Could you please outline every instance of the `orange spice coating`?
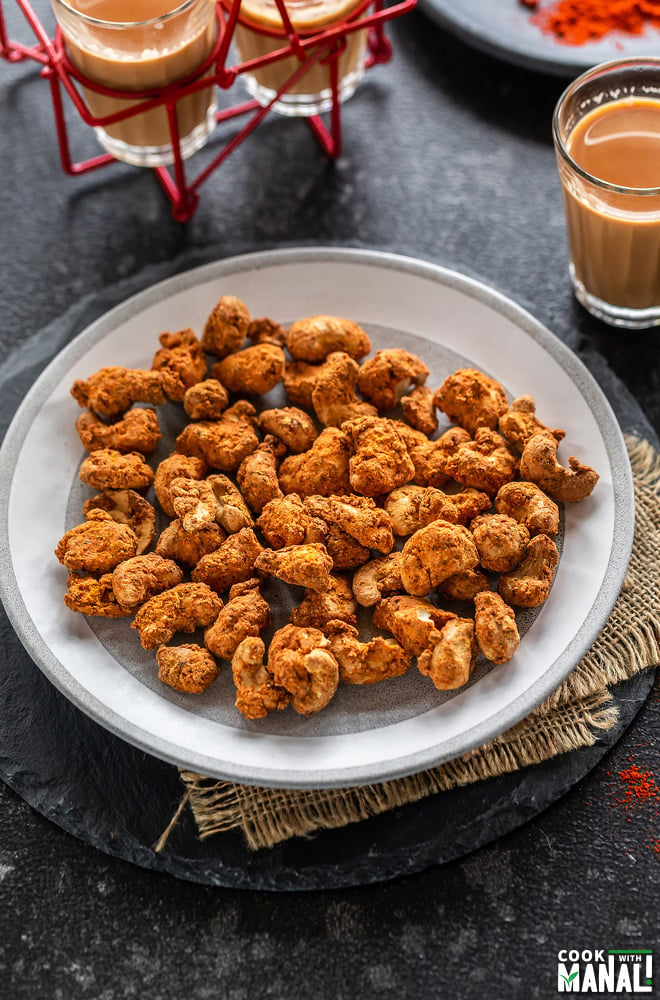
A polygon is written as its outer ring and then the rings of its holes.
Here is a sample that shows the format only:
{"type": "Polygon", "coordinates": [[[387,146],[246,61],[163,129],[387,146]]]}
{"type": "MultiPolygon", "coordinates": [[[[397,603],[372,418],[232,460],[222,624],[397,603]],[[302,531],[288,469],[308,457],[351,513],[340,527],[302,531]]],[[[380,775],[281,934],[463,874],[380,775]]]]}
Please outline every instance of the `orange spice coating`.
{"type": "Polygon", "coordinates": [[[500,488],[495,498],[495,509],[497,513],[507,515],[513,518],[528,529],[531,535],[541,534],[556,535],[559,529],[559,507],[536,484],[526,481],[517,481],[506,484],[500,488]]]}
{"type": "Polygon", "coordinates": [[[354,626],[357,622],[356,612],[357,604],[349,582],[345,576],[334,573],[330,575],[329,585],[325,591],[320,592],[310,588],[306,589],[304,598],[300,604],[293,608],[289,618],[290,623],[302,627],[314,627],[323,630],[329,621],[341,621],[354,626]]]}
{"type": "Polygon", "coordinates": [[[277,474],[278,466],[286,450],[284,445],[271,435],[267,435],[258,448],[243,459],[237,471],[237,481],[248,507],[257,515],[261,514],[267,503],[274,499],[283,497],[277,474]]]}
{"type": "Polygon", "coordinates": [[[224,411],[219,421],[204,421],[188,424],[175,440],[174,448],[178,453],[201,458],[209,467],[225,472],[232,472],[236,470],[245,457],[258,447],[259,439],[254,428],[255,412],[251,404],[242,401],[224,411]]]}
{"type": "Polygon", "coordinates": [[[349,495],[324,497],[320,496],[311,496],[304,499],[305,506],[313,515],[325,521],[328,526],[335,525],[354,538],[364,547],[388,554],[394,546],[394,536],[390,517],[387,511],[377,506],[373,498],[350,494],[349,495]]]}
{"type": "Polygon", "coordinates": [[[479,554],[480,564],[484,569],[499,573],[510,572],[522,558],[530,539],[530,534],[527,528],[514,519],[502,514],[484,514],[474,519],[470,527],[479,554]]]}
{"type": "Polygon", "coordinates": [[[520,638],[513,609],[503,601],[499,594],[489,591],[480,593],[475,596],[475,632],[478,645],[485,657],[493,663],[504,663],[511,659],[520,643],[520,638]]]}
{"type": "Polygon", "coordinates": [[[304,544],[289,546],[274,550],[267,549],[260,553],[254,564],[256,570],[273,575],[287,583],[323,592],[330,587],[330,571],[334,564],[324,544],[319,543],[304,544]]]}
{"type": "Polygon", "coordinates": [[[323,709],[335,694],[339,679],[339,670],[337,662],[330,649],[329,639],[318,629],[287,625],[275,632],[268,651],[268,669],[272,675],[274,683],[290,692],[292,706],[298,713],[309,716],[323,709]]]}
{"type": "Polygon", "coordinates": [[[353,577],[352,589],[356,599],[360,605],[366,607],[374,605],[380,601],[383,596],[403,592],[403,585],[401,575],[402,553],[397,551],[383,557],[371,560],[356,570],[353,577]]]}
{"type": "Polygon", "coordinates": [[[393,421],[375,417],[364,417],[344,423],[342,429],[350,438],[353,448],[353,453],[349,461],[350,491],[369,497],[374,497],[389,493],[394,489],[412,480],[415,470],[404,441],[393,421]]]}
{"type": "Polygon", "coordinates": [[[312,405],[320,422],[326,426],[339,426],[348,420],[365,416],[377,416],[378,411],[373,405],[356,398],[355,389],[359,369],[356,361],[344,352],[332,352],[319,370],[312,389],[312,405]]]}
{"type": "Polygon", "coordinates": [[[294,406],[277,408],[262,411],[258,421],[260,429],[266,434],[272,435],[279,439],[291,454],[299,454],[311,448],[318,434],[312,418],[303,410],[294,406]]]}
{"type": "Polygon", "coordinates": [[[456,451],[448,460],[446,468],[450,476],[462,485],[474,488],[494,496],[504,484],[513,480],[518,470],[518,460],[506,441],[496,432],[483,427],[476,430],[474,440],[460,444],[456,451]]]}
{"type": "Polygon", "coordinates": [[[375,607],[372,621],[377,627],[391,632],[403,648],[412,655],[418,657],[437,641],[440,632],[447,622],[458,617],[453,613],[439,608],[429,601],[422,598],[408,595],[386,597],[375,607]]]}
{"type": "Polygon", "coordinates": [[[162,460],[158,465],[155,472],[154,485],[157,500],[165,513],[170,517],[176,516],[172,500],[170,487],[173,480],[180,478],[184,478],[201,480],[207,475],[208,467],[202,458],[174,453],[162,460]]]}
{"type": "Polygon", "coordinates": [[[349,458],[351,449],[349,437],[337,428],[325,428],[318,436],[309,450],[301,454],[289,456],[283,460],[278,473],[281,488],[285,494],[296,493],[303,497],[314,494],[327,496],[333,494],[342,494],[351,492],[349,477],[349,458]]]}
{"type": "Polygon", "coordinates": [[[193,570],[191,576],[192,580],[206,584],[214,590],[220,593],[230,589],[233,585],[244,581],[253,576],[257,557],[264,551],[252,528],[245,528],[231,535],[216,549],[209,554],[203,555],[193,570]]]}
{"type": "Polygon", "coordinates": [[[264,642],[258,637],[247,637],[241,641],[232,658],[232,674],[236,690],[235,706],[248,719],[262,719],[271,711],[284,709],[290,704],[292,696],[290,692],[275,683],[272,675],[263,662],[266,650],[264,642]]]}
{"type": "Polygon", "coordinates": [[[153,370],[129,369],[118,366],[109,366],[101,369],[85,380],[76,379],[71,389],[71,394],[81,407],[86,407],[98,416],[111,421],[121,416],[137,402],[146,402],[158,406],[177,395],[182,387],[178,377],[167,371],[158,372],[153,370]]]}
{"type": "Polygon", "coordinates": [[[240,349],[247,333],[250,322],[249,312],[245,304],[235,297],[226,295],[221,297],[207,319],[201,341],[203,350],[220,358],[240,349]]]}
{"type": "Polygon", "coordinates": [[[371,348],[369,337],[361,327],[353,321],[333,316],[319,315],[295,321],[289,329],[286,336],[286,348],[293,359],[316,363],[323,361],[330,354],[337,351],[344,352],[354,359],[359,360],[368,354],[371,348]]]}
{"type": "Polygon", "coordinates": [[[333,567],[337,570],[349,570],[361,566],[369,560],[371,553],[369,549],[335,523],[329,523],[327,527],[325,542],[328,553],[333,562],[333,567]]]}
{"type": "Polygon", "coordinates": [[[274,344],[282,348],[285,346],[286,336],[286,330],[277,322],[267,317],[251,320],[247,332],[247,337],[256,344],[267,343],[274,344]]]}
{"type": "Polygon", "coordinates": [[[183,582],[183,572],[173,560],[166,559],[154,553],[135,556],[124,561],[115,568],[112,575],[112,590],[119,604],[124,608],[134,609],[156,594],[183,582]]]}
{"type": "Polygon", "coordinates": [[[403,548],[401,568],[401,576],[405,590],[410,594],[416,596],[425,596],[447,578],[461,571],[472,569],[478,565],[479,556],[471,534],[466,527],[443,521],[436,521],[418,530],[408,539],[403,548]]]}
{"type": "Polygon", "coordinates": [[[418,659],[417,665],[420,672],[430,677],[435,687],[440,690],[454,690],[464,686],[470,678],[476,661],[477,647],[475,636],[475,624],[472,619],[456,618],[447,622],[441,630],[439,639],[432,648],[428,648],[418,659]]]}
{"type": "Polygon", "coordinates": [[[188,694],[202,694],[218,676],[220,669],[211,654],[197,644],[182,644],[175,646],[159,645],[156,654],[159,680],[176,690],[188,694]]]}
{"type": "Polygon", "coordinates": [[[195,567],[203,557],[217,550],[227,537],[223,529],[215,523],[192,532],[186,532],[180,519],[176,519],[164,528],[159,537],[155,549],[156,553],[162,557],[172,559],[185,568],[195,567]]]}
{"type": "Polygon", "coordinates": [[[520,461],[520,474],[527,480],[534,482],[555,501],[573,503],[586,499],[593,492],[599,477],[595,470],[581,463],[573,456],[569,457],[568,468],[562,466],[557,459],[557,449],[558,443],[553,436],[546,432],[533,435],[526,443],[520,461]]]}
{"type": "Polygon", "coordinates": [[[229,355],[211,367],[211,377],[218,379],[229,392],[253,395],[261,395],[270,391],[283,379],[285,367],[285,355],[281,348],[271,343],[261,343],[229,355]]]}
{"type": "Polygon", "coordinates": [[[151,546],[156,534],[156,515],[155,510],[151,503],[134,490],[108,490],[87,500],[83,506],[83,513],[87,519],[92,510],[101,510],[106,512],[118,523],[127,525],[135,534],[137,538],[137,545],[136,554],[141,555],[151,546]]]}
{"type": "Polygon", "coordinates": [[[460,524],[465,525],[479,514],[490,509],[491,505],[491,498],[485,493],[472,488],[465,489],[457,493],[449,494],[430,486],[425,490],[420,499],[419,506],[419,525],[424,526],[436,520],[444,520],[454,524],[460,524]]]}
{"type": "Polygon", "coordinates": [[[326,523],[311,514],[298,494],[292,493],[285,496],[272,499],[264,507],[256,523],[271,549],[279,549],[285,546],[314,542],[325,542],[328,531],[326,523]]]}
{"type": "Polygon", "coordinates": [[[404,417],[414,428],[430,436],[438,429],[438,421],[432,392],[425,384],[414,388],[411,393],[402,397],[400,402],[404,417]]]}
{"type": "Polygon", "coordinates": [[[472,601],[478,593],[491,588],[486,576],[476,568],[459,572],[448,577],[439,584],[437,588],[438,594],[451,600],[464,601],[472,601]]]}
{"type": "Polygon", "coordinates": [[[196,420],[212,420],[219,419],[223,411],[228,406],[229,396],[225,388],[217,378],[206,378],[187,388],[183,400],[184,409],[190,418],[196,420]]]}
{"type": "Polygon", "coordinates": [[[421,386],[426,380],[429,374],[429,369],[423,361],[406,350],[399,348],[389,348],[378,351],[361,365],[357,381],[358,388],[364,397],[376,406],[379,411],[392,410],[408,390],[413,386],[421,386]]]}
{"type": "Polygon", "coordinates": [[[55,550],[55,554],[59,561],[68,569],[94,575],[100,575],[110,572],[122,561],[135,555],[137,547],[137,536],[127,525],[117,523],[105,512],[98,510],[91,510],[87,521],[69,530],[59,541],[55,550]]]}
{"type": "Polygon", "coordinates": [[[170,393],[170,398],[179,401],[183,400],[187,389],[206,378],[208,368],[203,348],[192,330],[188,328],[174,333],[162,333],[159,338],[162,347],[156,352],[152,362],[152,370],[170,372],[180,382],[180,388],[174,393],[170,393]]]}
{"type": "Polygon", "coordinates": [[[522,607],[537,607],[547,599],[558,562],[558,553],[556,545],[547,535],[539,534],[531,539],[522,558],[513,571],[500,575],[498,582],[498,590],[503,599],[509,604],[522,607]]]}
{"type": "Polygon", "coordinates": [[[534,399],[529,394],[513,400],[508,409],[499,419],[499,432],[521,453],[527,441],[536,433],[548,433],[559,443],[565,436],[565,431],[558,429],[550,429],[540,422],[536,415],[536,408],[534,399]]]}
{"type": "Polygon", "coordinates": [[[103,448],[92,451],[80,466],[79,475],[82,482],[97,489],[104,490],[145,490],[152,484],[154,477],[153,469],[144,461],[142,454],[135,452],[124,454],[112,448],[103,448]]]}
{"type": "Polygon", "coordinates": [[[157,416],[153,409],[135,408],[128,411],[123,417],[111,424],[107,424],[90,412],[81,413],[76,422],[76,427],[81,441],[86,450],[90,452],[102,448],[111,448],[123,453],[137,451],[143,454],[149,454],[155,449],[162,436],[157,416]]]}
{"type": "Polygon", "coordinates": [[[252,578],[231,587],[228,601],[220,611],[215,621],[204,633],[204,640],[206,647],[213,655],[223,659],[231,660],[241,642],[248,637],[259,637],[270,626],[272,617],[269,605],[264,599],[259,590],[261,581],[257,578],[252,578]]]}
{"type": "Polygon", "coordinates": [[[498,382],[476,369],[470,368],[456,371],[446,379],[434,395],[434,405],[453,421],[473,435],[481,427],[494,429],[498,426],[499,418],[507,409],[508,405],[505,391],[498,382]]]}
{"type": "Polygon", "coordinates": [[[120,605],[115,598],[112,586],[112,573],[107,573],[98,578],[91,576],[80,576],[75,573],[70,573],[67,582],[67,591],[64,596],[64,604],[72,611],[86,615],[113,618],[125,617],[131,612],[120,605]]]}
{"type": "Polygon", "coordinates": [[[410,535],[420,527],[419,512],[421,500],[425,492],[425,487],[412,483],[395,489],[383,499],[383,508],[388,513],[395,535],[402,537],[410,535]]]}
{"type": "Polygon", "coordinates": [[[193,633],[198,627],[210,625],[214,621],[222,607],[222,601],[205,583],[180,583],[152,597],[139,608],[131,625],[138,632],[142,645],[146,649],[153,649],[169,642],[178,631],[193,633]]]}
{"type": "Polygon", "coordinates": [[[283,377],[283,384],[286,395],[290,403],[305,410],[314,411],[312,395],[319,373],[322,368],[322,364],[311,364],[305,361],[287,361],[283,377]]]}
{"type": "Polygon", "coordinates": [[[461,445],[471,440],[469,433],[461,428],[451,428],[446,431],[436,440],[429,440],[426,435],[401,421],[393,421],[404,441],[414,468],[414,483],[426,487],[442,488],[450,481],[451,475],[448,469],[449,461],[461,445]]]}
{"type": "Polygon", "coordinates": [[[411,665],[412,657],[395,640],[377,636],[367,642],[360,642],[358,628],[341,621],[330,621],[324,630],[330,641],[330,649],[339,666],[339,678],[341,682],[358,685],[370,685],[403,675],[411,665]]]}

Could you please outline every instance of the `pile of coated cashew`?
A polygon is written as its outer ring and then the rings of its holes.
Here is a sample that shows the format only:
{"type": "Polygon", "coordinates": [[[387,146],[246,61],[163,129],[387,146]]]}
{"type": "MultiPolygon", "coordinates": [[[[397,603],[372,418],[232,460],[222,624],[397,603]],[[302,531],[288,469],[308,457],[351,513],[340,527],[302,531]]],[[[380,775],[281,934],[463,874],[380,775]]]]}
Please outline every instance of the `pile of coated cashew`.
{"type": "Polygon", "coordinates": [[[422,360],[400,347],[372,352],[369,337],[357,323],[331,315],[300,319],[286,330],[270,318],[252,319],[241,300],[224,295],[210,314],[200,339],[191,329],[162,334],[150,369],[104,368],[72,386],[72,395],[84,410],[75,423],[87,456],[80,466],[80,480],[94,491],[83,505],[84,521],[63,534],[55,554],[69,572],[64,604],[73,612],[116,618],[130,617],[144,649],[154,649],[159,679],[180,692],[203,693],[216,678],[223,660],[231,664],[237,708],[251,720],[288,706],[307,716],[327,706],[341,683],[369,685],[403,675],[414,664],[440,690],[455,690],[469,681],[478,653],[496,665],[510,660],[520,641],[514,608],[539,607],[548,596],[558,561],[559,503],[572,503],[589,497],[599,476],[572,456],[563,466],[556,455],[565,432],[541,424],[529,395],[509,403],[502,385],[473,368],[454,372],[434,391],[425,384],[430,372],[422,360]],[[162,437],[155,406],[180,406],[188,419],[167,458],[148,464],[162,437]],[[261,591],[270,576],[289,586],[297,600],[287,623],[273,632],[271,607],[261,591]],[[261,397],[283,383],[286,406],[269,406],[261,397]],[[359,634],[358,608],[371,609],[370,635],[359,634]],[[176,644],[175,635],[203,630],[203,641],[176,644]],[[452,423],[439,433],[438,412],[452,423]],[[450,601],[471,612],[450,610],[450,601]]]}

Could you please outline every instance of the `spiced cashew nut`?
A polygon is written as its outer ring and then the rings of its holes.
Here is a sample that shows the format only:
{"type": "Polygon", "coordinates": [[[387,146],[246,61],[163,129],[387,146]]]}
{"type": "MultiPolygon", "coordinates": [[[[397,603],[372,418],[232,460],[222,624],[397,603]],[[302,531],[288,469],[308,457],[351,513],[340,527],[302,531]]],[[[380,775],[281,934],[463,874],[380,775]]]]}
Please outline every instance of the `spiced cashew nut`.
{"type": "Polygon", "coordinates": [[[359,371],[358,363],[347,353],[336,351],[329,355],[324,364],[320,367],[316,382],[312,390],[312,403],[319,420],[326,426],[339,426],[346,421],[368,416],[377,416],[378,412],[375,406],[358,399],[355,392],[359,371]]]}
{"type": "Polygon", "coordinates": [[[313,363],[323,362],[330,353],[342,350],[357,361],[368,354],[371,348],[371,343],[366,333],[356,322],[334,316],[318,315],[298,320],[293,323],[286,334],[286,346],[292,358],[313,363]]]}
{"type": "Polygon", "coordinates": [[[353,593],[358,603],[365,608],[377,604],[384,596],[403,591],[403,584],[401,578],[401,571],[402,553],[398,551],[380,558],[371,560],[355,571],[353,579],[353,593]]]}
{"type": "Polygon", "coordinates": [[[339,679],[339,670],[337,662],[330,649],[330,640],[317,628],[302,628],[289,624],[277,630],[269,646],[267,667],[277,687],[283,687],[290,693],[292,706],[298,713],[309,716],[323,709],[335,694],[339,679]]]}
{"type": "Polygon", "coordinates": [[[499,577],[498,590],[504,601],[508,604],[521,607],[538,607],[547,599],[559,559],[556,545],[548,536],[540,534],[532,538],[527,546],[525,554],[514,570],[499,577]]]}
{"type": "Polygon", "coordinates": [[[525,445],[520,462],[520,476],[535,483],[554,500],[560,502],[577,502],[586,498],[591,494],[599,478],[598,473],[593,469],[579,462],[577,458],[571,456],[568,463],[569,468],[562,467],[557,458],[558,441],[548,432],[533,435],[525,445]]]}
{"type": "Polygon", "coordinates": [[[404,650],[395,640],[377,636],[367,642],[360,642],[358,628],[341,621],[330,621],[324,630],[330,641],[330,650],[338,663],[340,681],[357,685],[369,685],[403,675],[411,665],[412,655],[404,650]]]}
{"type": "Polygon", "coordinates": [[[532,396],[525,395],[513,400],[508,409],[499,419],[499,431],[518,451],[522,452],[526,444],[533,435],[540,433],[548,433],[559,443],[565,436],[565,432],[560,429],[551,429],[542,424],[536,415],[536,405],[532,396]]]}
{"type": "Polygon", "coordinates": [[[362,363],[357,380],[358,387],[363,396],[381,411],[393,410],[403,395],[409,391],[413,385],[420,386],[425,382],[429,374],[429,369],[418,357],[401,348],[390,348],[377,351],[373,357],[362,363]]]}
{"type": "Polygon", "coordinates": [[[265,652],[265,645],[261,637],[246,637],[239,644],[232,657],[232,674],[236,690],[236,707],[248,719],[263,719],[270,711],[285,709],[291,700],[291,694],[284,688],[275,684],[272,675],[263,663],[265,652]]]}

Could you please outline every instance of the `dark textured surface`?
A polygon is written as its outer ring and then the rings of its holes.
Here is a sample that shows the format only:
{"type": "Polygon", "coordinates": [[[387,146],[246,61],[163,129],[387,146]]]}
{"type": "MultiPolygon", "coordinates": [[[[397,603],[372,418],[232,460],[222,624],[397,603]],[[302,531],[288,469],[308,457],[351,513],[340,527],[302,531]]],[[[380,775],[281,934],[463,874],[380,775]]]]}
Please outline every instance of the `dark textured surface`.
{"type": "MultiPolygon", "coordinates": [[[[565,237],[548,123],[562,83],[513,68],[467,50],[418,14],[392,26],[395,61],[371,73],[344,114],[345,153],[337,165],[328,164],[303,122],[268,121],[204,187],[199,214],[184,228],[173,222],[158,186],[148,173],[117,165],[104,173],[71,180],[60,174],[46,85],[33,65],[0,66],[2,212],[0,274],[3,307],[0,361],[12,354],[19,343],[86,297],[122,281],[148,283],[148,268],[196,250],[203,256],[309,242],[367,246],[407,253],[463,270],[508,293],[577,350],[599,379],[607,380],[603,357],[642,406],[656,431],[660,428],[658,333],[624,334],[609,330],[587,316],[573,300],[567,277],[565,237]]],[[[557,804],[514,832],[463,859],[388,883],[358,889],[278,895],[201,887],[135,867],[100,853],[49,823],[3,785],[0,846],[1,986],[10,998],[223,997],[240,1000],[249,996],[336,998],[440,997],[545,1000],[556,993],[556,952],[563,947],[658,947],[658,802],[623,805],[620,771],[632,763],[658,774],[657,690],[612,751],[557,804]]],[[[622,416],[643,425],[621,392],[622,416]]],[[[93,146],[76,123],[76,147],[93,146]]],[[[11,29],[19,30],[12,3],[5,2],[11,29]]]]}

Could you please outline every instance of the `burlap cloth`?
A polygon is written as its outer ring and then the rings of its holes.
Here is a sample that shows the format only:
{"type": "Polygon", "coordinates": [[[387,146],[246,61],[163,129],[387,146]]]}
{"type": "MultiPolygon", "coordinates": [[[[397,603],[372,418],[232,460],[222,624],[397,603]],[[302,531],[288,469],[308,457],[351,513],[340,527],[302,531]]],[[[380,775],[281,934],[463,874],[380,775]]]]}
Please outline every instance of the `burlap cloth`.
{"type": "Polygon", "coordinates": [[[161,850],[184,808],[190,806],[201,839],[236,828],[242,830],[250,850],[271,846],[295,836],[307,836],[318,830],[344,826],[451,788],[495,777],[597,742],[599,735],[615,725],[619,714],[608,688],[660,662],[660,456],[650,443],[630,436],[626,440],[634,479],[636,511],[635,533],[632,555],[622,590],[606,625],[588,653],[552,695],[517,725],[474,751],[442,765],[411,776],[369,786],[309,791],[263,788],[220,781],[186,771],[179,772],[186,790],[177,812],[155,848],[161,850]]]}

